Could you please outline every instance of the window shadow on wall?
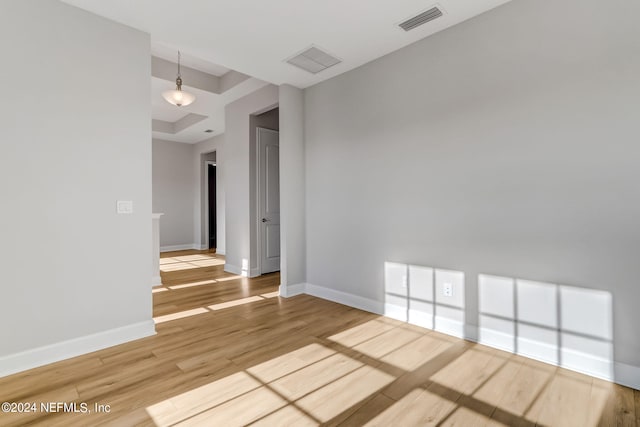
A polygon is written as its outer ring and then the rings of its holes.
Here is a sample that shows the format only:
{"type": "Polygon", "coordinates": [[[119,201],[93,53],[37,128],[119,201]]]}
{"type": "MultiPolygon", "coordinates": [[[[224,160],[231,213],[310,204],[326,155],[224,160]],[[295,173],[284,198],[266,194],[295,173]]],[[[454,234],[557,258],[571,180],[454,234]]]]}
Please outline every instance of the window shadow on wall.
{"type": "Polygon", "coordinates": [[[611,292],[512,278],[480,274],[478,282],[479,290],[479,322],[478,339],[480,343],[598,377],[613,380],[613,352],[612,297],[611,292]]]}
{"type": "Polygon", "coordinates": [[[465,314],[465,276],[463,272],[397,263],[385,262],[385,303],[384,314],[389,317],[459,337],[464,338],[465,314]]]}
{"type": "Polygon", "coordinates": [[[399,320],[462,338],[477,339],[479,343],[541,361],[608,380],[614,380],[612,294],[605,291],[484,274],[478,276],[478,318],[477,336],[467,336],[465,329],[476,329],[465,324],[465,276],[464,272],[401,263],[385,262],[385,298],[384,315],[399,320]]]}

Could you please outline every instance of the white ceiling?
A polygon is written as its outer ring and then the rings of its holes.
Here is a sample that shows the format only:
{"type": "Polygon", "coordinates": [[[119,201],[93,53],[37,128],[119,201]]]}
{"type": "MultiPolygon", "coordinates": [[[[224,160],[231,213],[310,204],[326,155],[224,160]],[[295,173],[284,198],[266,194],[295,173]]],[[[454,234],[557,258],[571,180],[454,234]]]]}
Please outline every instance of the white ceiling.
{"type": "Polygon", "coordinates": [[[155,138],[187,143],[196,143],[224,132],[224,105],[263,87],[268,82],[279,85],[285,83],[304,88],[340,74],[509,1],[505,0],[441,0],[437,3],[430,0],[129,0],[60,0],[113,20],[149,33],[152,41],[152,55],[173,62],[177,61],[177,50],[181,51],[183,65],[219,77],[233,69],[253,77],[221,94],[195,89],[185,80],[183,87],[196,95],[196,102],[186,107],[175,107],[162,99],[161,92],[176,87],[174,82],[152,77],[152,119],[174,123],[190,113],[208,117],[176,133],[152,132],[155,138]],[[339,64],[313,75],[284,61],[313,44],[343,61],[339,64]],[[436,5],[444,12],[444,16],[408,32],[402,31],[397,24],[436,5]],[[214,133],[205,133],[205,129],[213,129],[214,133]]]}
{"type": "Polygon", "coordinates": [[[217,64],[275,84],[287,83],[303,88],[347,71],[504,3],[510,0],[441,0],[437,3],[429,0],[174,0],[62,0],[68,3],[152,34],[153,49],[166,59],[175,58],[175,51],[179,47],[187,61],[193,60],[193,68],[201,68],[195,62],[202,61],[201,66],[217,64]],[[314,76],[283,61],[313,44],[344,61],[314,76]],[[397,27],[398,23],[437,4],[444,10],[446,15],[407,33],[397,27]]]}
{"type": "Polygon", "coordinates": [[[177,53],[180,49],[181,57],[181,65],[188,67],[219,77],[227,73],[230,69],[203,59],[193,56],[188,53],[182,52],[182,48],[180,46],[164,44],[159,42],[153,42],[151,46],[151,55],[173,62],[177,62],[177,53]]]}
{"type": "Polygon", "coordinates": [[[269,83],[253,78],[248,79],[221,94],[217,94],[185,86],[184,88],[196,96],[195,102],[187,106],[177,107],[168,103],[162,98],[161,93],[166,90],[175,89],[175,83],[151,76],[152,88],[152,119],[174,123],[190,113],[197,114],[208,117],[174,134],[154,131],[152,137],[166,140],[187,143],[196,143],[223,133],[225,129],[224,112],[225,105],[253,92],[263,87],[269,83]],[[204,133],[208,129],[213,129],[213,133],[204,133]]]}

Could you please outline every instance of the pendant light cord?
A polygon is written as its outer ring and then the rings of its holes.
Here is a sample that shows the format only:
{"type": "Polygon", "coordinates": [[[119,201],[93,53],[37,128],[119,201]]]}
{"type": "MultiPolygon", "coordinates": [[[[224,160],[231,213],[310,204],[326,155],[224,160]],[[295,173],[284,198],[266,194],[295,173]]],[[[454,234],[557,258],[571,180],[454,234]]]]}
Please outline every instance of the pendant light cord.
{"type": "Polygon", "coordinates": [[[181,71],[180,64],[181,54],[179,50],[178,51],[178,77],[181,77],[181,71]]]}

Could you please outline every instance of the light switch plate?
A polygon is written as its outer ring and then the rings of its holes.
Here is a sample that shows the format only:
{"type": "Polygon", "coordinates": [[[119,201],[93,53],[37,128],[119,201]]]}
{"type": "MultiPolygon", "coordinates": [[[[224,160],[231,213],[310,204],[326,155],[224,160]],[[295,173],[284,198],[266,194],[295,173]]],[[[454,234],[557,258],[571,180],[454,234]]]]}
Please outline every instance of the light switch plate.
{"type": "Polygon", "coordinates": [[[133,202],[131,201],[126,201],[118,200],[117,203],[117,213],[120,214],[132,214],[133,212],[133,202]]]}

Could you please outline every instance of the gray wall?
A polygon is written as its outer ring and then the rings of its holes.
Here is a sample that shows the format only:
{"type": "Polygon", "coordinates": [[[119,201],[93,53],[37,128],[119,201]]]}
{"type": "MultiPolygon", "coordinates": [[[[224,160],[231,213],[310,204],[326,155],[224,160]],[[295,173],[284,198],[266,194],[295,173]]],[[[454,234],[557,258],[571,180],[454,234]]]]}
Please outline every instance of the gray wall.
{"type": "Polygon", "coordinates": [[[280,199],[281,221],[281,286],[280,291],[286,296],[289,292],[288,286],[305,283],[306,277],[305,210],[305,169],[304,132],[304,91],[289,85],[281,85],[279,89],[280,167],[280,199]]]}
{"type": "Polygon", "coordinates": [[[164,213],[160,221],[161,249],[166,251],[186,248],[203,249],[208,248],[208,225],[206,216],[207,202],[205,197],[206,161],[213,161],[217,163],[216,173],[217,183],[216,193],[217,231],[217,253],[225,254],[225,216],[224,163],[223,159],[224,135],[220,135],[195,144],[184,144],[176,142],[153,140],[153,200],[154,212],[164,213]]]}
{"type": "Polygon", "coordinates": [[[640,28],[637,24],[640,3],[621,0],[606,2],[607,18],[602,19],[603,2],[592,0],[566,0],[551,2],[516,0],[478,17],[305,91],[307,226],[307,277],[308,283],[384,302],[384,262],[389,261],[456,270],[465,273],[466,323],[478,325],[478,274],[485,273],[610,291],[613,298],[614,349],[616,361],[640,367],[640,337],[635,326],[640,324],[640,264],[637,259],[640,248],[640,170],[639,166],[640,28]]]}
{"type": "Polygon", "coordinates": [[[193,167],[194,145],[154,139],[153,144],[153,211],[157,213],[164,213],[160,221],[160,245],[162,249],[171,246],[194,246],[193,234],[194,220],[193,209],[195,202],[196,189],[194,185],[194,176],[196,172],[193,167]]]}
{"type": "Polygon", "coordinates": [[[70,346],[45,349],[32,358],[22,355],[21,361],[34,364],[115,343],[123,338],[122,331],[134,325],[144,325],[148,333],[153,331],[150,285],[151,277],[151,170],[150,41],[148,35],[55,1],[0,1],[0,49],[7,61],[0,71],[4,95],[8,101],[0,104],[0,127],[2,131],[2,153],[0,157],[0,192],[4,209],[0,223],[1,248],[0,253],[3,286],[0,301],[0,323],[4,325],[0,338],[0,375],[6,369],[4,356],[112,330],[111,339],[100,341],[101,335],[90,338],[88,347],[82,339],[70,346]],[[116,200],[133,200],[134,213],[130,215],[116,215],[116,200]]]}

